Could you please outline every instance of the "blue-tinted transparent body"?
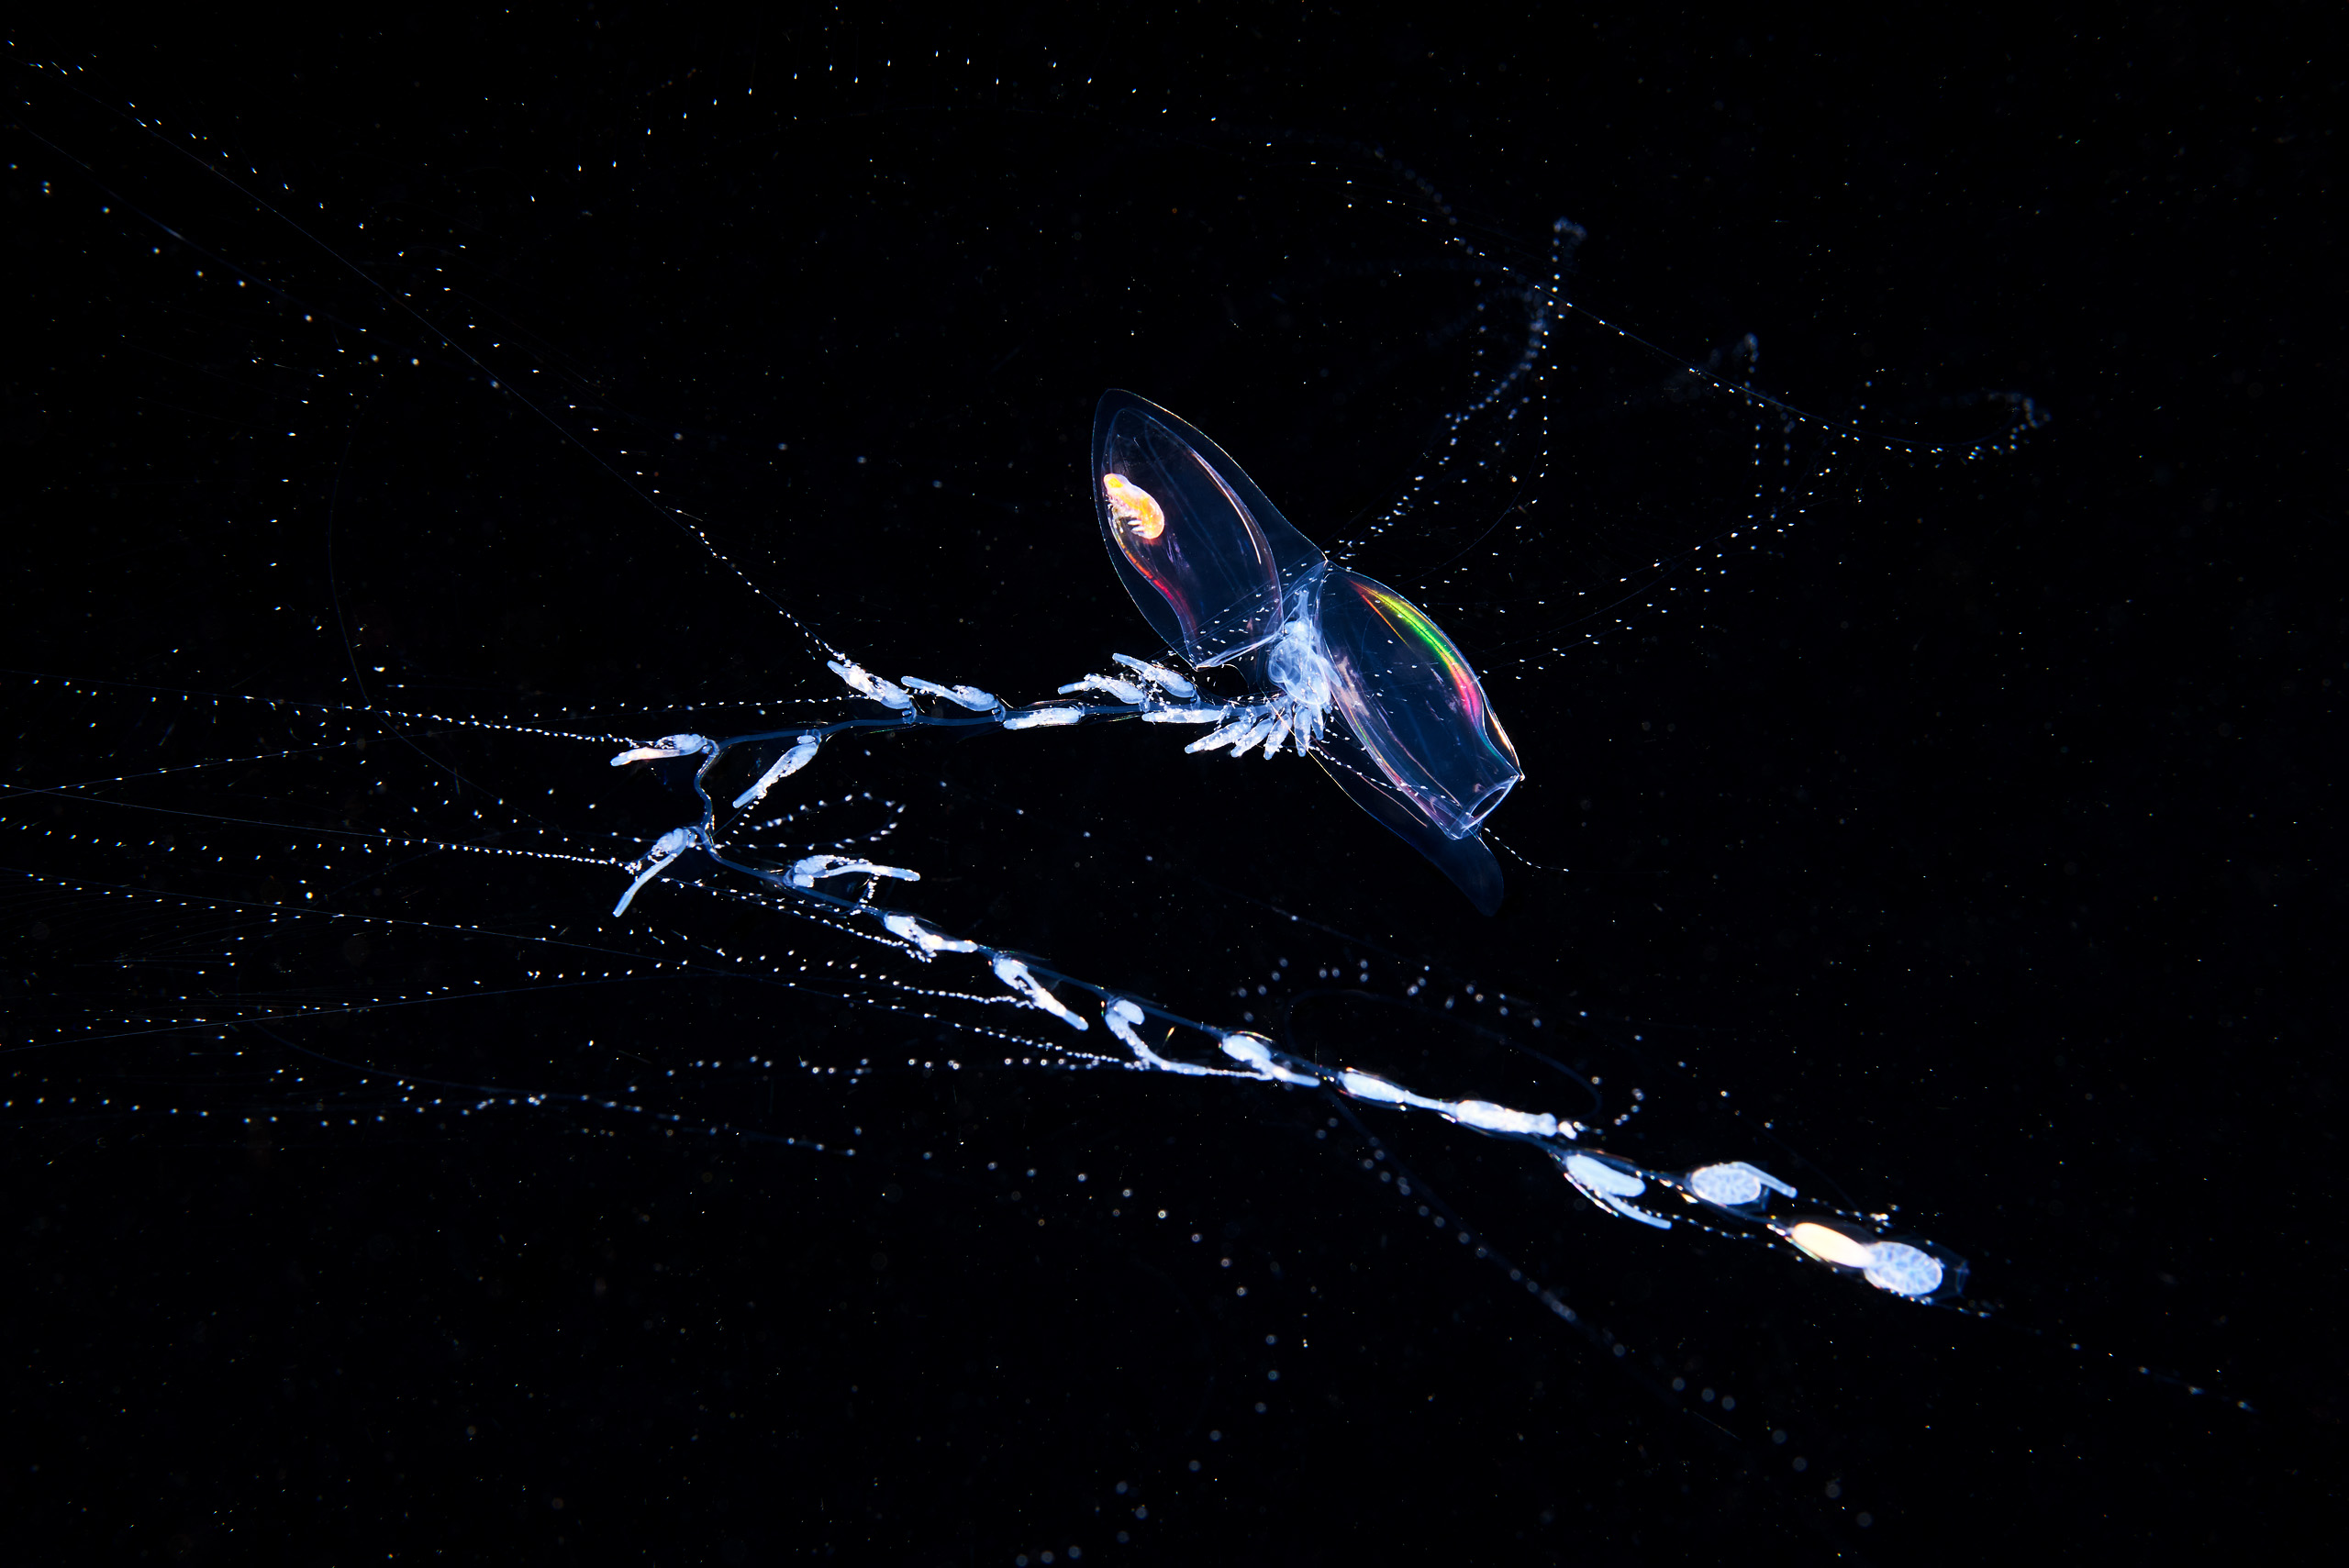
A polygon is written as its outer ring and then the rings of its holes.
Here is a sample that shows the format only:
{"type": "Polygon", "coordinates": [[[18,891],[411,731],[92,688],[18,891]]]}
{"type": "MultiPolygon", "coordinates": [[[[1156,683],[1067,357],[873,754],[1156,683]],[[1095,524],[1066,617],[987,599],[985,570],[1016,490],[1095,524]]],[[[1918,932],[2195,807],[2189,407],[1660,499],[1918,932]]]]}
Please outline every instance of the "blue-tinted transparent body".
{"type": "Polygon", "coordinates": [[[1487,914],[1498,906],[1503,878],[1477,829],[1523,774],[1515,751],[1466,659],[1430,617],[1392,589],[1327,561],[1220,448],[1186,422],[1131,393],[1112,390],[1101,399],[1095,422],[1094,463],[1096,509],[1110,557],[1138,609],[1172,649],[1197,669],[1239,663],[1270,702],[1251,743],[1269,732],[1268,754],[1292,735],[1359,805],[1435,862],[1487,914]]]}

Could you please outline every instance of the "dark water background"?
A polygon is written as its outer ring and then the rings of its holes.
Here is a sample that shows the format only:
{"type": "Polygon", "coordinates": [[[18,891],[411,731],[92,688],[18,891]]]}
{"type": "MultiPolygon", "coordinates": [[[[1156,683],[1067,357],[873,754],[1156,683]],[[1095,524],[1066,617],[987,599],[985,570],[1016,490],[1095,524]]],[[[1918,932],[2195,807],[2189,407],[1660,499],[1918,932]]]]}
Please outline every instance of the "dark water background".
{"type": "Polygon", "coordinates": [[[784,17],[722,29],[645,15],[12,44],[7,227],[22,293],[7,356],[9,795],[6,1507],[28,1557],[329,1562],[429,1553],[697,1562],[1557,1561],[2303,1555],[2340,1476],[2339,1230],[2331,1212],[2342,884],[2330,829],[2343,653],[2335,197],[2342,82],[2287,16],[2250,28],[2174,10],[2120,31],[1772,33],[1761,19],[1399,25],[1311,11],[1247,21],[1038,14],[948,30],[784,17]],[[871,953],[818,926],[655,894],[614,923],[615,871],[362,844],[400,831],[618,856],[684,817],[660,780],[449,716],[645,738],[831,692],[803,641],[667,516],[685,508],[764,591],[877,668],[1034,696],[1147,641],[1098,552],[1083,486],[1091,403],[1128,384],[1208,429],[1325,544],[1414,499],[1354,560],[1424,603],[1481,668],[1529,771],[1496,821],[1513,892],[1489,922],[1305,767],[1187,758],[1155,727],[832,749],[806,781],[907,802],[890,849],[930,878],[909,906],[1091,979],[1448,1092],[1584,1108],[1566,1082],[1509,1049],[1531,1039],[1644,1106],[1613,1147],[1658,1166],[1741,1156],[1966,1252],[1980,1315],[1909,1307],[1755,1247],[1606,1222],[1521,1150],[1218,1084],[969,1063],[997,1051],[836,967],[871,953]],[[1566,292],[1667,355],[1567,316],[1513,426],[1439,473],[1425,449],[1514,352],[1560,217],[1589,230],[1566,292]],[[1360,1168],[1365,1127],[1445,1206],[1609,1337],[1568,1328],[1360,1168]],[[2001,429],[2009,391],[2049,414],[2018,451],[1957,466],[1836,439],[1824,422],[1959,444],[2001,429]],[[1786,436],[1683,373],[1754,335],[1761,385],[1820,417],[1786,436]],[[389,1084],[429,1081],[480,1112],[419,1112],[389,1084]]]}

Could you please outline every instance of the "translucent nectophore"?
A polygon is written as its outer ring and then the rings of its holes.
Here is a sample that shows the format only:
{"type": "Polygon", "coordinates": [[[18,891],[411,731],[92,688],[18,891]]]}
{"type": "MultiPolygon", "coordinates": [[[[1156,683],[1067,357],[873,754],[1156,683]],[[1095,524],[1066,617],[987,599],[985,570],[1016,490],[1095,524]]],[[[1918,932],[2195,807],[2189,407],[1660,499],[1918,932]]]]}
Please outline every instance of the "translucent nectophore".
{"type": "MultiPolygon", "coordinates": [[[[742,1248],[808,1249],[751,1297],[710,1305],[710,1334],[804,1292],[791,1356],[862,1292],[904,1288],[918,1317],[1039,1318],[1033,1278],[1109,1280],[1072,1312],[1101,1342],[1040,1384],[1072,1444],[1115,1425],[1119,1474],[1037,1505],[1020,1553],[1107,1550],[1165,1519],[1243,1418],[1279,1423],[1304,1375],[1336,1405],[1409,1380],[1395,1365],[1307,1375],[1297,1362],[1392,1309],[1344,1283],[1392,1263],[1391,1235],[1442,1240],[1446,1296],[1534,1303],[1569,1356],[1734,1429],[1684,1335],[1782,1273],[1881,1313],[1967,1305],[1965,1260],[1887,1207],[1841,1193],[1820,1126],[1797,1148],[1754,1114],[1717,1026],[1625,1006],[1574,954],[1576,839],[1608,765],[1575,712],[1571,661],[1609,639],[1697,635],[1703,599],[1864,484],[1919,483],[2011,445],[2037,417],[2022,399],[1975,403],[1971,435],[1907,444],[1799,414],[1758,389],[1751,339],[1684,364],[1573,302],[1574,225],[1505,256],[1382,157],[1257,150],[1246,178],[1177,170],[1114,229],[1302,201],[1374,246],[1251,285],[1202,282],[1163,345],[1118,289],[1059,294],[1063,317],[1025,322],[1018,395],[980,397],[975,370],[902,388],[881,355],[834,355],[808,305],[841,309],[885,235],[808,238],[797,277],[740,295],[735,330],[685,306],[622,364],[589,364],[624,279],[584,277],[420,208],[305,191],[348,229],[298,239],[255,174],[182,164],[183,132],[112,105],[62,128],[90,174],[77,219],[156,286],[123,326],[156,365],[128,396],[184,410],[171,364],[225,365],[240,404],[226,434],[181,413],[150,450],[178,476],[165,517],[122,512],[115,609],[85,627],[60,612],[13,659],[21,737],[5,817],[9,915],[43,956],[13,1021],[6,1109],[18,1141],[75,1158],[125,1138],[274,1159],[503,1160],[600,1194],[672,1160],[683,1192],[747,1182],[742,1248]],[[1169,346],[1244,307],[1287,339],[1243,393],[1169,346]],[[1152,400],[1099,387],[1131,382],[1200,413],[1264,478],[1152,400]]],[[[868,1338],[755,1397],[767,1411],[853,1406],[898,1375],[961,1380],[939,1430],[1025,1421],[971,1414],[1023,1330],[1001,1325],[934,1354],[868,1338]]],[[[919,287],[863,277],[946,366],[992,364],[947,266],[919,287]]],[[[568,223],[659,232],[664,195],[618,161],[562,172],[568,223]]],[[[701,1238],[674,1242],[636,1334],[658,1336],[701,1238]]],[[[797,199],[854,213],[864,165],[817,175],[797,199]]],[[[1789,1422],[1746,1397],[1750,1440],[1778,1460],[1789,1422]]],[[[1417,1387],[1370,1398],[1382,1423],[1433,1417],[1417,1387]]],[[[733,155],[694,141],[695,180],[734,181],[733,155]]],[[[610,1206],[678,1239],[660,1199],[610,1206]]],[[[44,560],[29,568],[58,595],[89,580],[44,560]]],[[[803,218],[729,208],[752,229],[803,218]]],[[[1615,876],[1592,899],[1647,899],[1615,876]]]]}
{"type": "MultiPolygon", "coordinates": [[[[1254,684],[1270,689],[1266,700],[1235,705],[1154,704],[1146,719],[1222,724],[1186,750],[1277,755],[1286,741],[1319,761],[1349,795],[1445,872],[1484,915],[1498,908],[1503,878],[1476,829],[1521,776],[1515,750],[1464,656],[1424,614],[1390,588],[1326,561],[1215,443],[1178,418],[1129,393],[1106,395],[1095,417],[1094,464],[1101,524],[1112,558],[1143,617],[1191,664],[1207,669],[1253,656],[1254,684]]],[[[1140,702],[1141,692],[1089,676],[1087,685],[1140,702]]],[[[1196,695],[1186,680],[1171,695],[1196,695]]]]}

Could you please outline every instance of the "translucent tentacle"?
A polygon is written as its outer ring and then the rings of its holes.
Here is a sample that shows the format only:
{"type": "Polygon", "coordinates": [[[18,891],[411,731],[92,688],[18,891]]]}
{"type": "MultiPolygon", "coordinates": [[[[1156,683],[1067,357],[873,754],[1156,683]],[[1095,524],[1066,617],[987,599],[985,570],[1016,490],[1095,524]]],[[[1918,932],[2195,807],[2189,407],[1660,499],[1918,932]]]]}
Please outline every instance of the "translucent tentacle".
{"type": "Polygon", "coordinates": [[[716,754],[720,744],[698,734],[682,733],[665,737],[644,745],[636,746],[613,757],[610,765],[617,767],[641,761],[659,760],[699,753],[716,754]]]}
{"type": "Polygon", "coordinates": [[[1057,691],[1062,695],[1069,695],[1084,691],[1099,691],[1113,697],[1119,702],[1140,706],[1147,701],[1150,694],[1141,684],[1117,677],[1089,673],[1076,682],[1060,686],[1057,691]]]}
{"type": "Polygon", "coordinates": [[[827,666],[858,693],[900,712],[911,712],[914,707],[911,695],[893,683],[873,675],[852,662],[834,659],[827,661],[827,666]]]}
{"type": "Polygon", "coordinates": [[[761,775],[755,783],[734,799],[732,805],[735,809],[740,809],[762,799],[774,784],[799,770],[814,758],[820,745],[820,737],[813,733],[801,735],[796,742],[761,775]]]}
{"type": "Polygon", "coordinates": [[[1188,701],[1197,696],[1197,687],[1192,682],[1163,666],[1120,653],[1113,653],[1111,657],[1114,662],[1131,670],[1145,680],[1178,699],[1188,701]]]}
{"type": "Polygon", "coordinates": [[[916,677],[904,677],[901,684],[910,691],[943,697],[974,712],[986,713],[996,711],[1004,706],[998,698],[982,689],[965,684],[959,684],[950,687],[916,677]]]}

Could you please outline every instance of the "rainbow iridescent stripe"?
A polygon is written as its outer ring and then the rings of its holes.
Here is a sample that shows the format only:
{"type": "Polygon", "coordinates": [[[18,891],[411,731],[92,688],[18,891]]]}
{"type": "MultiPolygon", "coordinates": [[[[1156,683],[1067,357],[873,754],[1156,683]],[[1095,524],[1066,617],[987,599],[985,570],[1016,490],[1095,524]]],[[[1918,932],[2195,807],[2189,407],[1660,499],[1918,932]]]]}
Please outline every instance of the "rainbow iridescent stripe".
{"type": "Polygon", "coordinates": [[[1483,693],[1474,671],[1442,630],[1426,615],[1402,597],[1367,580],[1349,574],[1347,582],[1368,606],[1391,626],[1435,657],[1453,684],[1460,707],[1473,725],[1482,726],[1485,717],[1483,693]]]}

